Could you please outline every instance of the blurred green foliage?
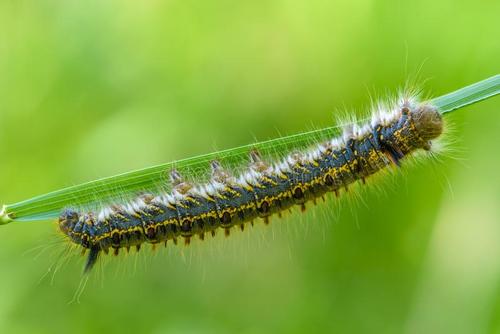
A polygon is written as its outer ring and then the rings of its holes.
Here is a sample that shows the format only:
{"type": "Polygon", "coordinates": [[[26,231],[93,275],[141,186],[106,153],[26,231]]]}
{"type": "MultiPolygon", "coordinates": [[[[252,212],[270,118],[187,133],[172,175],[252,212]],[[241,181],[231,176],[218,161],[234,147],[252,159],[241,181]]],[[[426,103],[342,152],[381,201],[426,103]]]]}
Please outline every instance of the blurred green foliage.
{"type": "MultiPolygon", "coordinates": [[[[295,1],[154,1],[1,1],[0,6],[0,202],[10,203],[65,186],[138,168],[233,146],[328,125],[345,109],[362,115],[370,98],[393,92],[418,71],[428,93],[437,96],[498,73],[499,1],[295,1]]],[[[439,161],[409,167],[397,176],[386,178],[338,203],[331,200],[304,215],[297,214],[231,237],[192,245],[119,257],[92,276],[78,303],[70,303],[80,283],[82,258],[73,256],[54,274],[54,265],[65,247],[52,222],[10,224],[0,229],[0,333],[122,333],[299,333],[303,332],[380,333],[477,333],[500,332],[500,254],[499,99],[495,98],[446,116],[453,129],[451,150],[439,161]]]]}

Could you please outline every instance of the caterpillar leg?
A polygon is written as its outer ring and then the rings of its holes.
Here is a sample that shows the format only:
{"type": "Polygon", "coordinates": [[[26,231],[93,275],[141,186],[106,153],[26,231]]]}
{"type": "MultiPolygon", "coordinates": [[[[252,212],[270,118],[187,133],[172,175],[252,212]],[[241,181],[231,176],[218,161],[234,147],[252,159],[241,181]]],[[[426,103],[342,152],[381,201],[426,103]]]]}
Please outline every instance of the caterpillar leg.
{"type": "Polygon", "coordinates": [[[92,246],[90,249],[89,255],[88,255],[86,263],[84,268],[84,272],[85,274],[89,272],[93,267],[97,261],[100,253],[100,247],[98,246],[92,246]]]}

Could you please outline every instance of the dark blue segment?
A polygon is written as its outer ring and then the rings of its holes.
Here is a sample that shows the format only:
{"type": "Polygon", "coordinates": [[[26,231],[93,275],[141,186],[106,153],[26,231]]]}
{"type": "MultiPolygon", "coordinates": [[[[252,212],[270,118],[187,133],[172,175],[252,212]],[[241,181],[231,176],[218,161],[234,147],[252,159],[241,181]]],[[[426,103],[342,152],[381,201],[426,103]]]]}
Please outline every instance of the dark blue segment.
{"type": "Polygon", "coordinates": [[[351,146],[352,151],[356,152],[355,157],[357,160],[357,170],[355,171],[361,178],[365,178],[372,174],[378,170],[376,166],[372,166],[369,159],[370,152],[372,148],[368,137],[364,137],[356,140],[353,140],[351,146]]]}
{"type": "Polygon", "coordinates": [[[248,221],[258,217],[258,214],[256,208],[254,192],[239,186],[233,185],[227,185],[228,189],[223,190],[221,193],[222,198],[220,197],[216,197],[217,207],[222,226],[224,227],[228,227],[248,221]],[[228,213],[236,209],[236,213],[228,213]]]}
{"type": "Polygon", "coordinates": [[[403,144],[402,139],[405,138],[410,142],[414,134],[412,133],[408,124],[410,120],[407,113],[402,113],[402,115],[393,123],[389,125],[377,127],[376,131],[377,135],[376,137],[380,144],[381,149],[388,154],[396,165],[400,165],[400,160],[408,153],[417,147],[407,147],[403,144]],[[395,134],[399,131],[398,135],[395,134]]]}
{"type": "Polygon", "coordinates": [[[337,157],[336,161],[337,167],[339,171],[339,177],[344,187],[346,187],[350,184],[357,180],[350,166],[350,159],[352,158],[352,154],[348,152],[345,148],[344,148],[333,151],[336,157],[337,157]]]}
{"type": "MultiPolygon", "coordinates": [[[[341,161],[337,154],[337,158],[334,158],[331,151],[329,150],[322,154],[319,160],[321,175],[325,175],[324,176],[335,168],[339,168],[341,161]]],[[[343,182],[341,178],[335,178],[331,177],[329,180],[330,184],[326,186],[332,190],[341,188],[343,186],[343,182]]]]}
{"type": "MultiPolygon", "coordinates": [[[[112,214],[108,219],[109,227],[111,234],[111,238],[113,242],[113,247],[128,247],[142,243],[144,240],[144,233],[142,219],[132,216],[123,210],[112,214]],[[119,235],[119,239],[115,236],[113,236],[115,230],[122,231],[119,235]],[[123,233],[123,232],[131,229],[135,232],[127,233],[123,233]]],[[[145,219],[143,213],[138,213],[141,217],[145,219]]]]}
{"type": "Polygon", "coordinates": [[[212,215],[216,215],[217,210],[215,202],[205,197],[198,195],[187,195],[187,198],[180,201],[176,205],[179,224],[182,234],[186,236],[202,233],[205,231],[217,228],[218,224],[218,219],[206,217],[202,218],[202,216],[211,213],[212,215]]]}
{"type": "Polygon", "coordinates": [[[177,233],[177,225],[178,223],[177,210],[168,207],[162,203],[152,202],[147,204],[143,210],[145,214],[142,224],[143,224],[145,238],[151,243],[161,242],[175,237],[177,233]],[[168,224],[165,222],[173,222],[168,224]]]}
{"type": "Polygon", "coordinates": [[[266,174],[258,179],[259,186],[254,186],[254,195],[257,205],[257,212],[260,217],[266,217],[289,207],[293,205],[290,195],[284,195],[285,194],[289,194],[291,190],[292,182],[290,178],[295,176],[295,173],[291,172],[283,172],[287,179],[270,174],[266,174]],[[281,200],[276,197],[283,194],[282,199],[281,200]],[[269,198],[263,202],[266,197],[269,198]]]}
{"type": "Polygon", "coordinates": [[[144,211],[150,216],[146,222],[145,221],[145,226],[152,224],[158,224],[177,219],[177,213],[175,209],[167,207],[166,205],[156,202],[147,205],[144,211]]]}

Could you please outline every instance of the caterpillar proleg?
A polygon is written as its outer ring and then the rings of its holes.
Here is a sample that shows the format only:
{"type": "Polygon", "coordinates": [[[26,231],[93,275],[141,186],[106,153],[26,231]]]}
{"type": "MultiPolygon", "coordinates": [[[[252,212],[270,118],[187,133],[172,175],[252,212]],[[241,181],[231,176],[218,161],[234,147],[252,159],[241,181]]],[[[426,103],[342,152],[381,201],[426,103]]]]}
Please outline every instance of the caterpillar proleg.
{"type": "Polygon", "coordinates": [[[443,119],[436,106],[412,96],[402,98],[390,108],[376,111],[368,122],[361,124],[352,124],[346,127],[341,135],[316,144],[302,151],[290,152],[277,161],[265,161],[257,150],[249,150],[247,169],[235,175],[223,168],[219,161],[214,160],[210,163],[211,177],[208,182],[190,182],[174,169],[170,171],[170,191],[143,194],[130,201],[103,208],[99,211],[82,211],[69,207],[65,208],[60,215],[58,222],[59,229],[74,243],[89,251],[84,271],[90,271],[102,253],[118,253],[121,248],[140,247],[145,243],[155,244],[171,242],[176,243],[181,239],[188,244],[193,237],[204,239],[207,234],[214,234],[218,230],[223,230],[227,235],[234,226],[244,229],[245,225],[257,219],[268,221],[269,217],[295,206],[301,206],[328,193],[338,194],[355,182],[364,182],[366,178],[392,165],[399,166],[405,158],[421,150],[431,150],[433,141],[443,133],[443,119]]]}

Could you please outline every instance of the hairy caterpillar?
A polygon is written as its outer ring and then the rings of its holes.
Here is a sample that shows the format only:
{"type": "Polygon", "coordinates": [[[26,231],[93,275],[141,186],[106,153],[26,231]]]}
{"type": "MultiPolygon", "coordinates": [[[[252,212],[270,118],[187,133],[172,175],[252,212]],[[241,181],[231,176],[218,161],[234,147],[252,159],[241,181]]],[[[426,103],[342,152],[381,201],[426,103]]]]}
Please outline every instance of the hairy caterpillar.
{"type": "Polygon", "coordinates": [[[391,165],[399,166],[402,159],[418,150],[430,150],[432,141],[441,135],[443,128],[443,120],[436,107],[428,103],[420,103],[413,97],[401,99],[392,110],[376,112],[369,123],[359,126],[354,124],[347,128],[341,136],[319,144],[304,151],[291,153],[277,162],[268,164],[260,158],[260,153],[254,150],[249,153],[249,168],[236,177],[223,169],[218,161],[211,161],[212,178],[208,183],[196,185],[185,181],[177,171],[172,170],[169,176],[173,191],[154,194],[143,194],[130,202],[105,208],[98,212],[82,212],[69,208],[62,211],[58,222],[59,228],[72,242],[90,250],[84,269],[86,273],[94,266],[101,252],[108,253],[111,248],[116,255],[120,248],[140,247],[143,243],[165,243],[170,239],[175,243],[182,237],[187,244],[194,235],[203,240],[206,233],[215,234],[216,230],[223,229],[227,235],[233,226],[238,226],[243,230],[246,223],[261,217],[266,223],[269,216],[280,213],[295,205],[301,205],[333,191],[337,196],[339,191],[357,181],[363,181],[369,176],[391,165]]]}

